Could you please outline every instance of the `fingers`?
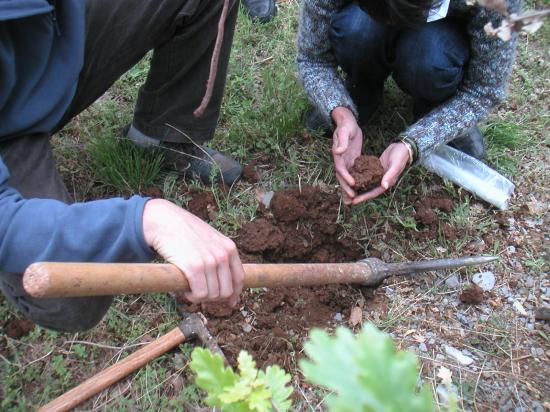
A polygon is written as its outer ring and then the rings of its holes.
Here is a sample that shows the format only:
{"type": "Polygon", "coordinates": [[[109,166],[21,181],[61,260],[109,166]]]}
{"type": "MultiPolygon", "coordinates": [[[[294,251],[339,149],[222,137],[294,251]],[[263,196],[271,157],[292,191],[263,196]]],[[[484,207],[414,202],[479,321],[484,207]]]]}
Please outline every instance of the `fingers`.
{"type": "Polygon", "coordinates": [[[386,190],[395,185],[406,164],[407,163],[398,162],[394,161],[390,163],[390,166],[384,175],[382,179],[381,186],[386,190]]]}
{"type": "Polygon", "coordinates": [[[186,298],[193,302],[225,300],[235,304],[243,287],[244,271],[234,242],[224,236],[220,236],[220,238],[211,240],[213,244],[208,251],[201,251],[201,257],[202,265],[200,264],[188,270],[187,275],[191,291],[185,294],[186,298]]]}
{"type": "Polygon", "coordinates": [[[244,286],[245,274],[240,258],[235,247],[235,253],[231,255],[230,262],[230,267],[232,276],[233,286],[233,295],[229,299],[230,305],[234,306],[238,302],[239,296],[244,286]]]}
{"type": "Polygon", "coordinates": [[[334,133],[333,138],[333,154],[340,155],[344,153],[347,149],[349,144],[350,134],[345,130],[341,130],[337,129],[334,133]]]}
{"type": "Polygon", "coordinates": [[[345,196],[349,198],[354,198],[356,195],[356,193],[352,188],[341,175],[341,174],[337,172],[336,177],[340,185],[345,196]]]}
{"type": "Polygon", "coordinates": [[[379,196],[384,193],[387,189],[384,188],[380,186],[376,188],[362,194],[356,197],[352,200],[352,205],[356,205],[365,201],[371,200],[379,196]]]}

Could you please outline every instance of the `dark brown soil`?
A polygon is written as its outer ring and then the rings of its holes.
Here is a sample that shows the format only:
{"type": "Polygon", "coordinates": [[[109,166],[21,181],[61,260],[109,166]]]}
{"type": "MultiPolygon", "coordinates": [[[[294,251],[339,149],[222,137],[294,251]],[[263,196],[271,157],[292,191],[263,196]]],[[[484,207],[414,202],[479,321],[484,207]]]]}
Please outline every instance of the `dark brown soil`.
{"type": "Polygon", "coordinates": [[[188,305],[187,310],[192,311],[201,310],[208,319],[208,329],[216,338],[218,343],[231,364],[235,366],[237,354],[244,349],[254,356],[260,369],[272,364],[278,364],[289,370],[294,369],[304,341],[312,327],[329,327],[335,324],[334,315],[339,312],[344,319],[348,319],[355,302],[361,297],[361,292],[349,286],[333,285],[314,288],[297,288],[262,290],[250,290],[243,293],[239,307],[233,310],[220,304],[203,304],[201,309],[196,305],[188,305]]]}
{"type": "Polygon", "coordinates": [[[7,336],[14,339],[18,339],[28,334],[33,331],[35,327],[34,323],[30,320],[26,319],[13,319],[5,323],[4,328],[5,332],[7,336]]]}
{"type": "Polygon", "coordinates": [[[187,202],[187,210],[197,216],[203,220],[207,221],[215,219],[216,216],[217,206],[214,196],[212,192],[205,191],[203,192],[191,192],[192,199],[187,202]]]}
{"type": "MultiPolygon", "coordinates": [[[[250,290],[243,292],[242,301],[236,310],[220,304],[186,305],[186,310],[203,312],[208,319],[208,326],[231,363],[235,364],[239,351],[244,349],[253,355],[260,367],[276,363],[290,370],[295,368],[303,342],[311,328],[317,326],[325,328],[335,323],[333,319],[336,313],[340,313],[344,320],[349,318],[351,310],[359,299],[363,299],[360,289],[345,285],[250,290]]],[[[352,262],[364,257],[363,251],[354,240],[347,237],[337,222],[339,209],[342,221],[346,220],[345,209],[340,203],[339,194],[323,192],[319,187],[303,186],[300,189],[289,189],[276,192],[272,200],[270,210],[258,209],[258,219],[244,225],[234,239],[237,243],[242,261],[248,263],[271,262],[352,262]]]]}
{"type": "Polygon", "coordinates": [[[161,189],[155,186],[151,186],[142,190],[142,195],[146,197],[157,198],[164,198],[164,195],[161,189]]]}
{"type": "Polygon", "coordinates": [[[474,305],[483,303],[484,298],[484,294],[483,290],[477,284],[472,284],[471,286],[463,290],[463,291],[459,296],[460,302],[467,304],[474,304],[474,305]]]}
{"type": "Polygon", "coordinates": [[[249,255],[253,261],[280,262],[335,262],[354,261],[359,259],[363,256],[363,252],[358,243],[347,237],[343,236],[343,229],[337,224],[339,209],[342,214],[341,219],[346,219],[345,210],[340,204],[339,194],[333,193],[325,193],[315,187],[303,185],[301,189],[290,189],[279,191],[274,195],[271,203],[272,213],[268,211],[263,212],[264,216],[244,225],[235,238],[239,250],[249,255]]]}
{"type": "Polygon", "coordinates": [[[415,204],[415,220],[421,225],[420,228],[425,230],[417,231],[412,233],[413,237],[418,240],[436,239],[439,231],[447,240],[453,240],[463,236],[463,231],[448,223],[440,221],[437,211],[448,213],[452,211],[454,204],[453,200],[446,194],[441,191],[434,191],[415,204]]]}
{"type": "Polygon", "coordinates": [[[360,155],[355,161],[350,171],[351,176],[355,179],[355,189],[360,192],[365,192],[378,187],[384,174],[384,170],[378,157],[374,156],[360,155]]]}
{"type": "Polygon", "coordinates": [[[431,225],[438,222],[438,218],[435,210],[440,210],[449,213],[453,207],[453,202],[451,198],[441,192],[437,192],[430,195],[416,205],[416,219],[421,223],[425,225],[431,225]]]}
{"type": "Polygon", "coordinates": [[[243,167],[242,176],[243,180],[249,183],[256,183],[260,180],[260,176],[255,167],[257,162],[253,160],[249,163],[243,167]]]}

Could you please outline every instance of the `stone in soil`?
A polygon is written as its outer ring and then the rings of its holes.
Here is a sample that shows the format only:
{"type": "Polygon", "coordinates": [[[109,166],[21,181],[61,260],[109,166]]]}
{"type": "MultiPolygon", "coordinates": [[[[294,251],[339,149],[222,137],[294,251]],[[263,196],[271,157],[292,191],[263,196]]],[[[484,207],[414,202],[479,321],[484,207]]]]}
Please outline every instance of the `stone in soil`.
{"type": "Polygon", "coordinates": [[[484,291],[489,291],[493,289],[496,281],[495,276],[493,272],[487,271],[488,272],[475,273],[472,279],[472,282],[479,286],[484,291]]]}
{"type": "Polygon", "coordinates": [[[476,285],[477,284],[473,284],[467,288],[460,294],[459,298],[462,303],[469,304],[482,304],[484,297],[483,289],[476,285]]]}
{"type": "Polygon", "coordinates": [[[350,170],[350,174],[354,178],[355,182],[354,188],[359,192],[365,192],[380,186],[380,183],[384,174],[384,170],[378,157],[374,156],[360,155],[355,161],[350,170]]]}

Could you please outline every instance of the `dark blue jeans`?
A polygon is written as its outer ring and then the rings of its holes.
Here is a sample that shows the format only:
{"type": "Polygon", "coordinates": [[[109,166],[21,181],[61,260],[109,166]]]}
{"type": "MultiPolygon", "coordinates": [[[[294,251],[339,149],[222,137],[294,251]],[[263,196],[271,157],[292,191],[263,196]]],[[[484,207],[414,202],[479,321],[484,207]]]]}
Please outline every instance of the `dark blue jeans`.
{"type": "Polygon", "coordinates": [[[373,19],[355,4],[351,4],[342,9],[333,16],[330,34],[330,40],[339,65],[347,75],[347,86],[352,98],[358,107],[360,119],[366,121],[381,101],[384,81],[391,74],[399,87],[414,98],[414,116],[418,118],[455,94],[463,76],[465,66],[469,58],[469,42],[466,36],[464,24],[448,18],[415,27],[407,28],[388,26],[373,19]]]}

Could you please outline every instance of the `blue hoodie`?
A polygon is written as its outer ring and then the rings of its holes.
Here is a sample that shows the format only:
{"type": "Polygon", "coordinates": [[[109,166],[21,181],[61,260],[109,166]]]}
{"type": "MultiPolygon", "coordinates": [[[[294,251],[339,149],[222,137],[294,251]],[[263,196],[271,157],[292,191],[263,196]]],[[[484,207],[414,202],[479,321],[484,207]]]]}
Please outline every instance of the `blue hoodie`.
{"type": "MultiPolygon", "coordinates": [[[[0,0],[0,140],[18,135],[51,131],[64,114],[74,95],[83,63],[84,47],[85,7],[84,0],[59,0],[54,4],[45,0],[0,0]]],[[[135,196],[128,200],[118,198],[68,205],[58,201],[46,199],[24,199],[9,183],[10,174],[0,155],[0,272],[22,273],[29,264],[38,261],[137,262],[150,261],[154,254],[145,242],[142,230],[142,214],[147,199],[135,196]]]]}
{"type": "Polygon", "coordinates": [[[50,132],[61,119],[74,96],[78,82],[78,77],[83,65],[85,33],[85,0],[60,0],[56,1],[38,0],[0,0],[0,139],[8,137],[39,132],[50,132]]]}

